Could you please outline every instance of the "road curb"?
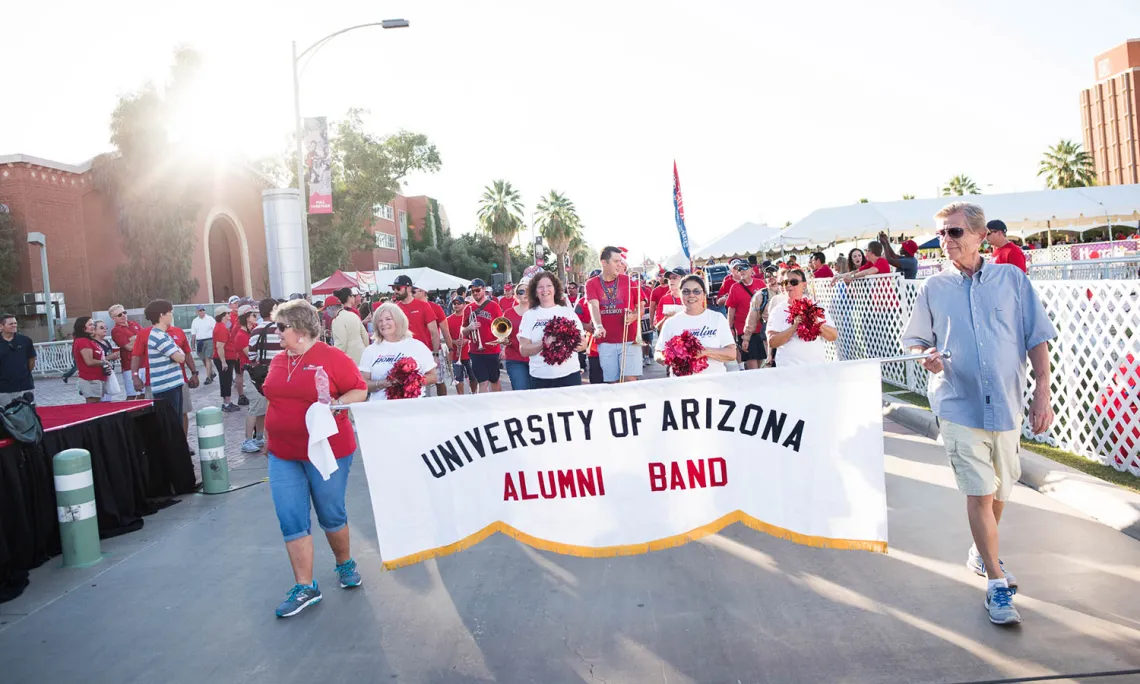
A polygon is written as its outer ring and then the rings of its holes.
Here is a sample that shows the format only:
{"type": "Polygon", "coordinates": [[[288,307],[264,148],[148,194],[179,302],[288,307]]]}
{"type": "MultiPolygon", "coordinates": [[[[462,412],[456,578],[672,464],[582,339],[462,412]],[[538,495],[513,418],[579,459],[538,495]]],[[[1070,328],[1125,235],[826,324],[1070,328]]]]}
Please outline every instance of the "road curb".
{"type": "MultiPolygon", "coordinates": [[[[1022,473],[1019,482],[1057,500],[1093,519],[1140,541],[1140,494],[1114,485],[1023,448],[1021,452],[1022,473]]],[[[897,398],[884,395],[883,416],[918,434],[940,442],[939,430],[935,417],[929,410],[909,404],[897,398]]]]}

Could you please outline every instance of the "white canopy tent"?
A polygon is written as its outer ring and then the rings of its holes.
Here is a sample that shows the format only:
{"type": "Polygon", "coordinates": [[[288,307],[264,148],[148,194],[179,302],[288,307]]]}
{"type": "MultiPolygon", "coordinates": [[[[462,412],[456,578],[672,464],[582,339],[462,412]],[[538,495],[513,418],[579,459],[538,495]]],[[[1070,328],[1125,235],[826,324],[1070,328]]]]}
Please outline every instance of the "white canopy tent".
{"type": "MultiPolygon", "coordinates": [[[[387,293],[392,291],[391,284],[399,275],[408,275],[415,286],[429,291],[448,290],[467,285],[469,280],[461,278],[427,267],[396,269],[377,271],[344,272],[345,275],[359,282],[361,291],[387,293]]],[[[325,279],[312,284],[314,289],[319,288],[325,279]]]]}
{"type": "Polygon", "coordinates": [[[709,259],[718,259],[755,254],[763,250],[764,245],[780,234],[781,229],[763,224],[745,223],[735,229],[725,234],[693,253],[693,260],[703,262],[709,259]]]}
{"type": "Polygon", "coordinates": [[[779,249],[779,244],[815,247],[848,240],[874,238],[881,231],[889,232],[893,237],[931,234],[936,228],[933,215],[951,201],[968,201],[982,206],[988,219],[1002,219],[1012,234],[1022,236],[1039,233],[1051,229],[1086,229],[1094,226],[1140,220],[1140,185],[1117,185],[992,195],[978,195],[864,203],[816,210],[781,233],[778,239],[770,242],[766,247],[779,249]]]}

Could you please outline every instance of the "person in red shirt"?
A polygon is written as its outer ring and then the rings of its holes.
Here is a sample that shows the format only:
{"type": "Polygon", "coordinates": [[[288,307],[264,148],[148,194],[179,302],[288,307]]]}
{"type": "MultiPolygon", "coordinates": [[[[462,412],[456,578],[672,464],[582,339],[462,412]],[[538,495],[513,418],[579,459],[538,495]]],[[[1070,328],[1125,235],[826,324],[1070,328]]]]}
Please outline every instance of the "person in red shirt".
{"type": "Polygon", "coordinates": [[[218,373],[220,395],[223,401],[222,411],[227,413],[240,411],[239,406],[231,402],[234,373],[238,370],[238,349],[231,337],[233,327],[236,327],[236,318],[234,325],[230,325],[229,316],[230,312],[228,308],[223,306],[219,306],[215,309],[214,350],[213,362],[218,373]]]}
{"type": "Polygon", "coordinates": [[[504,295],[498,298],[496,301],[499,305],[501,310],[505,311],[510,307],[514,306],[518,303],[518,299],[514,295],[514,286],[511,282],[504,283],[504,295]]]}
{"type": "Polygon", "coordinates": [[[651,320],[655,323],[660,320],[659,311],[659,300],[670,292],[670,288],[667,279],[671,277],[672,271],[665,273],[663,282],[651,291],[649,299],[649,311],[651,320]]]}
{"type": "Polygon", "coordinates": [[[579,290],[579,285],[575,282],[570,282],[567,286],[566,292],[567,306],[576,309],[581,298],[581,294],[579,290]]]}
{"type": "Polygon", "coordinates": [[[104,385],[106,378],[111,372],[110,363],[106,360],[103,347],[94,340],[95,322],[90,316],[80,316],[75,321],[73,331],[73,345],[72,349],[73,361],[77,369],[80,380],[77,384],[80,396],[88,403],[101,403],[104,392],[104,385]]]}
{"type": "Polygon", "coordinates": [[[478,386],[477,393],[497,392],[501,391],[499,361],[500,346],[495,340],[491,325],[494,320],[502,315],[502,310],[490,295],[483,280],[477,278],[471,281],[468,291],[474,300],[464,308],[463,317],[464,325],[461,330],[467,336],[477,335],[469,350],[472,372],[478,386]]]}
{"type": "MultiPolygon", "coordinates": [[[[112,340],[120,350],[120,359],[126,359],[130,358],[134,344],[142,328],[140,324],[129,320],[125,308],[117,303],[108,309],[108,313],[111,317],[114,324],[111,331],[112,340]]],[[[143,394],[136,391],[134,381],[129,369],[129,363],[121,361],[122,369],[122,382],[126,400],[143,399],[143,394]]],[[[145,346],[146,337],[142,337],[143,346],[145,346]]]]}
{"type": "Polygon", "coordinates": [[[868,246],[868,250],[872,255],[854,272],[850,272],[844,275],[844,280],[849,283],[855,279],[882,274],[888,274],[892,271],[889,263],[883,255],[883,247],[877,240],[871,242],[868,246]]]}
{"type": "Polygon", "coordinates": [[[992,220],[987,223],[987,241],[994,247],[994,255],[993,264],[1012,264],[1027,273],[1027,265],[1024,253],[1018,246],[1007,238],[1007,228],[1002,220],[992,220]]]}
{"type": "Polygon", "coordinates": [[[283,350],[272,359],[262,390],[268,401],[265,423],[268,446],[268,474],[273,502],[296,582],[276,612],[277,617],[290,617],[321,600],[320,590],[313,577],[314,548],[312,539],[310,506],[315,512],[335,557],[335,570],[342,588],[358,587],[362,581],[350,552],[350,537],[345,502],[346,484],[357,444],[347,410],[332,412],[337,431],[326,440],[336,461],[336,471],[323,474],[308,458],[307,412],[318,402],[341,405],[367,401],[367,385],[353,360],[345,353],[320,341],[322,327],[316,310],[302,299],[280,304],[274,316],[283,350]]]}
{"type": "MultiPolygon", "coordinates": [[[[575,311],[583,325],[586,332],[589,337],[590,342],[587,352],[580,352],[580,364],[585,364],[589,384],[601,385],[605,383],[600,365],[596,339],[593,334],[594,328],[591,321],[591,314],[588,301],[585,297],[583,287],[583,293],[575,307],[575,311]]],[[[589,274],[589,278],[595,278],[601,275],[601,269],[596,269],[589,274]]]]}
{"type": "MultiPolygon", "coordinates": [[[[199,386],[199,376],[186,332],[171,324],[166,331],[184,356],[185,360],[181,365],[184,381],[182,388],[182,420],[184,433],[188,435],[188,416],[194,411],[190,390],[199,386]]],[[[122,361],[124,368],[129,367],[135,379],[135,388],[141,398],[150,396],[149,352],[145,342],[149,337],[152,326],[140,329],[139,338],[142,342],[132,349],[129,360],[122,361]]]]}
{"type": "MultiPolygon", "coordinates": [[[[447,316],[442,306],[435,302],[429,300],[427,291],[421,288],[413,286],[413,297],[418,301],[428,306],[432,310],[435,323],[446,349],[452,349],[454,345],[447,323],[447,316]]],[[[443,372],[441,370],[437,375],[440,381],[436,383],[437,396],[447,396],[447,387],[443,372]]]]}
{"type": "Polygon", "coordinates": [[[736,272],[730,268],[729,273],[722,282],[717,293],[717,306],[725,306],[726,304],[728,295],[738,279],[736,272]]]}
{"type": "Polygon", "coordinates": [[[440,335],[435,313],[427,302],[419,300],[414,297],[414,285],[410,277],[406,275],[399,275],[391,285],[394,292],[393,302],[397,304],[407,317],[409,324],[409,330],[415,339],[427,346],[434,353],[438,353],[440,346],[440,335]]]}
{"type": "Polygon", "coordinates": [[[503,354],[504,366],[509,378],[512,390],[525,390],[531,387],[531,377],[529,373],[529,358],[521,354],[519,346],[518,335],[522,317],[529,307],[529,301],[525,294],[526,286],[526,279],[520,281],[518,291],[522,293],[521,297],[502,298],[499,302],[506,301],[513,305],[502,307],[502,316],[510,322],[512,327],[509,341],[503,348],[503,354]]]}
{"type": "Polygon", "coordinates": [[[601,274],[587,281],[586,292],[595,338],[598,342],[599,362],[602,368],[604,381],[610,383],[635,380],[642,375],[642,355],[634,344],[639,332],[640,311],[636,308],[637,291],[628,277],[622,273],[624,260],[620,248],[608,246],[601,251],[601,274]]]}
{"type": "MultiPolygon", "coordinates": [[[[666,307],[683,306],[679,289],[680,283],[686,273],[684,268],[676,268],[666,273],[666,283],[662,287],[666,288],[653,304],[653,327],[660,332],[661,325],[666,318],[680,311],[680,309],[672,309],[670,313],[666,314],[666,307]]],[[[655,290],[654,295],[658,295],[660,287],[655,290]]]]}
{"type": "Polygon", "coordinates": [[[457,296],[451,301],[453,314],[446,319],[449,336],[452,341],[450,345],[453,368],[453,372],[458,393],[462,395],[466,393],[464,387],[465,381],[470,384],[471,393],[475,393],[477,389],[471,370],[469,350],[469,340],[462,335],[463,320],[463,310],[466,304],[462,297],[457,296]]]}
{"type": "Polygon", "coordinates": [[[751,345],[746,350],[742,343],[742,336],[754,294],[764,289],[764,284],[754,278],[750,265],[745,260],[735,260],[730,267],[736,281],[730,291],[726,301],[727,318],[737,344],[738,362],[743,362],[748,370],[759,368],[760,364],[767,358],[763,346],[758,344],[751,345]]]}
{"type": "Polygon", "coordinates": [[[809,257],[809,266],[812,271],[813,277],[818,279],[825,278],[830,278],[834,277],[834,273],[830,267],[826,264],[826,257],[823,252],[816,252],[809,257]]]}

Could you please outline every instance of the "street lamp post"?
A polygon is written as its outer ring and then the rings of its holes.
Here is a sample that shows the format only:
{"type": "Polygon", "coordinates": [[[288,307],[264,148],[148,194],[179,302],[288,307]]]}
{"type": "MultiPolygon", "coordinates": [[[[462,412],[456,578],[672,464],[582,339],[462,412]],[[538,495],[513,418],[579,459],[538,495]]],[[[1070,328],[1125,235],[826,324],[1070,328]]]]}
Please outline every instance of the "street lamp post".
{"type": "Polygon", "coordinates": [[[307,220],[307,207],[308,197],[305,193],[303,144],[302,139],[302,121],[300,113],[299,74],[298,66],[299,60],[311,52],[317,50],[329,41],[339,35],[360,28],[379,26],[385,29],[406,28],[411,23],[403,19],[391,19],[378,22],[368,23],[349,27],[332,33],[317,41],[298,54],[296,40],[292,44],[293,57],[292,61],[294,93],[294,110],[297,154],[296,163],[296,170],[301,199],[300,207],[302,236],[302,253],[306,293],[311,293],[312,276],[310,262],[309,240],[307,220]]]}
{"type": "Polygon", "coordinates": [[[42,276],[44,296],[45,314],[47,320],[49,331],[49,341],[55,341],[55,320],[53,314],[46,245],[46,236],[40,232],[29,232],[27,235],[27,243],[40,246],[42,276]]]}

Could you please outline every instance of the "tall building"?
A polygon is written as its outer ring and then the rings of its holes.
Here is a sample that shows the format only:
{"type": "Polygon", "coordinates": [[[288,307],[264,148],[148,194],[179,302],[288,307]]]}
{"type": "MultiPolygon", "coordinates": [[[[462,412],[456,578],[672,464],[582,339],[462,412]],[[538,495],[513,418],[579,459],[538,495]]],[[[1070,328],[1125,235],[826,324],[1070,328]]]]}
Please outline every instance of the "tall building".
{"type": "Polygon", "coordinates": [[[1097,56],[1095,60],[1095,85],[1081,92],[1081,110],[1084,146],[1094,157],[1098,185],[1132,184],[1140,182],[1140,172],[1137,167],[1140,156],[1140,130],[1137,119],[1137,109],[1140,104],[1140,95],[1137,91],[1136,77],[1140,70],[1140,39],[1133,39],[1097,56]]]}
{"type": "Polygon", "coordinates": [[[371,250],[354,252],[352,256],[352,268],[358,271],[384,270],[410,267],[410,251],[436,244],[439,235],[450,235],[450,224],[443,206],[427,196],[406,197],[397,194],[389,203],[374,205],[372,221],[368,228],[373,235],[374,245],[371,250]],[[438,231],[436,228],[438,215],[438,231]]]}

